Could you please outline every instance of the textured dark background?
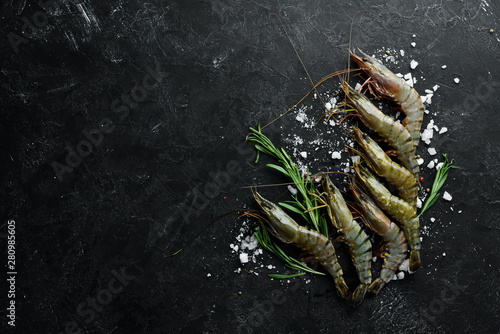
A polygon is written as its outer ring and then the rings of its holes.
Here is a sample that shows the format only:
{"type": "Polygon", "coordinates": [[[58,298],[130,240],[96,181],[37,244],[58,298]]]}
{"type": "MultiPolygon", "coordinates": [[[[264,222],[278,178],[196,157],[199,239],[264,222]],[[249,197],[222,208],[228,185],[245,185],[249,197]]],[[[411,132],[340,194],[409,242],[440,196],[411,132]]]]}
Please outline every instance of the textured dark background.
{"type": "MultiPolygon", "coordinates": [[[[6,248],[7,219],[16,220],[17,252],[16,328],[19,333],[212,333],[350,333],[440,332],[498,333],[500,320],[499,258],[499,136],[500,48],[499,4],[498,0],[471,1],[338,1],[88,1],[60,3],[59,8],[46,11],[34,1],[4,1],[1,6],[1,84],[2,254],[6,248]],[[422,269],[413,275],[388,285],[377,298],[370,298],[354,311],[336,295],[330,276],[310,276],[287,283],[268,279],[264,270],[259,276],[233,272],[242,265],[229,248],[241,228],[236,214],[221,219],[176,257],[165,259],[162,255],[175,251],[213,218],[230,210],[252,205],[250,190],[243,186],[285,181],[262,164],[254,164],[252,146],[243,142],[249,126],[263,125],[296,103],[311,87],[302,68],[276,20],[268,17],[271,12],[280,14],[314,81],[346,66],[351,18],[360,10],[369,10],[354,19],[352,44],[372,54],[379,49],[405,49],[407,56],[393,68],[407,74],[409,59],[417,59],[420,65],[412,73],[425,78],[415,84],[418,91],[440,84],[429,108],[437,125],[449,128],[449,132],[432,140],[433,147],[455,159],[457,165],[444,189],[453,194],[453,202],[438,201],[420,223],[434,232],[423,240],[422,269]],[[51,163],[65,163],[67,144],[75,148],[85,137],[81,131],[95,129],[105,117],[115,126],[80,164],[57,180],[51,163]],[[125,114],[111,111],[112,102],[120,99],[142,84],[149,68],[161,76],[162,82],[125,114]],[[8,36],[21,35],[24,17],[30,21],[47,12],[47,21],[14,50],[8,36]],[[230,181],[205,201],[200,196],[231,160],[236,167],[230,181]],[[125,287],[108,300],[109,284],[122,269],[129,277],[125,287]],[[93,297],[106,301],[93,315],[87,312],[93,297]]],[[[279,128],[288,133],[295,124],[292,116],[282,120],[270,135],[277,145],[283,144],[279,128]]],[[[2,332],[15,332],[6,322],[7,288],[1,284],[2,332]]],[[[314,152],[315,165],[336,169],[326,149],[314,152]]],[[[324,112],[318,101],[308,100],[312,120],[324,112]]],[[[276,258],[265,255],[262,261],[277,266],[275,272],[287,272],[276,258]]],[[[429,187],[435,172],[424,167],[422,173],[429,187]]],[[[324,84],[322,90],[338,90],[337,78],[324,84]]],[[[357,283],[351,267],[346,269],[350,287],[357,283]]],[[[263,191],[270,199],[284,189],[270,188],[263,191]]],[[[418,152],[429,161],[423,142],[418,152]]],[[[329,144],[331,148],[343,150],[343,144],[329,144]]]]}

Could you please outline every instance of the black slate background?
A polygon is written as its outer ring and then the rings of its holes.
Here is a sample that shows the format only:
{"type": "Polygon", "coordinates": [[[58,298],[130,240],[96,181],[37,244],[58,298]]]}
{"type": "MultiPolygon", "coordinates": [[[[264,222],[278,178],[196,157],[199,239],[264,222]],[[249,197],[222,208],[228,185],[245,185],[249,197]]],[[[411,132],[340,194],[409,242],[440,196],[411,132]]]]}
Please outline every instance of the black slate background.
{"type": "MultiPolygon", "coordinates": [[[[49,10],[46,22],[16,52],[9,41],[9,33],[21,34],[24,16],[29,19],[45,10],[34,1],[11,1],[1,4],[1,81],[2,255],[6,249],[7,219],[16,220],[16,329],[6,325],[7,287],[2,284],[2,332],[35,333],[365,333],[453,333],[499,333],[499,183],[498,112],[500,85],[499,2],[495,0],[473,1],[338,1],[95,1],[62,2],[57,10],[49,10]],[[233,273],[241,264],[229,248],[240,228],[236,213],[218,221],[176,257],[165,259],[163,255],[174,251],[214,218],[230,210],[252,205],[251,192],[243,186],[284,181],[279,175],[254,162],[254,151],[243,141],[250,125],[265,124],[292,106],[311,88],[302,68],[276,20],[268,17],[273,12],[280,15],[314,80],[346,67],[351,17],[361,10],[371,10],[355,17],[351,44],[371,53],[380,48],[403,49],[420,64],[414,72],[429,82],[419,81],[415,87],[420,91],[435,83],[441,85],[430,106],[436,125],[449,127],[448,134],[434,137],[431,146],[453,158],[460,169],[454,170],[444,188],[454,196],[451,203],[440,200],[420,222],[434,231],[423,243],[421,271],[387,286],[377,298],[370,298],[354,311],[337,296],[330,277],[311,276],[286,283],[254,275],[233,273]],[[74,170],[57,179],[51,163],[65,161],[68,142],[74,149],[85,138],[81,131],[95,129],[105,117],[113,122],[114,128],[74,170]],[[111,111],[111,104],[141,84],[150,67],[163,81],[125,115],[111,111]],[[125,285],[91,315],[89,305],[96,297],[105,298],[115,277],[123,269],[128,276],[125,285]],[[207,190],[218,172],[233,170],[229,183],[204,200],[199,194],[207,190]]],[[[289,131],[295,116],[281,120],[269,135],[277,145],[283,144],[280,131],[289,131]]],[[[326,152],[319,151],[315,165],[336,168],[326,152]]],[[[263,260],[285,272],[277,258],[266,255],[263,260]]],[[[422,173],[428,187],[435,173],[424,167],[422,173]]],[[[351,267],[346,269],[349,283],[353,288],[357,282],[351,267]]],[[[318,118],[323,111],[318,101],[307,102],[317,106],[311,117],[318,118]]],[[[339,81],[333,78],[324,89],[336,91],[339,81]]],[[[284,190],[272,187],[264,192],[271,198],[284,190]]],[[[410,65],[400,62],[396,70],[407,73],[410,65]]],[[[418,151],[428,161],[423,142],[418,151]]]]}

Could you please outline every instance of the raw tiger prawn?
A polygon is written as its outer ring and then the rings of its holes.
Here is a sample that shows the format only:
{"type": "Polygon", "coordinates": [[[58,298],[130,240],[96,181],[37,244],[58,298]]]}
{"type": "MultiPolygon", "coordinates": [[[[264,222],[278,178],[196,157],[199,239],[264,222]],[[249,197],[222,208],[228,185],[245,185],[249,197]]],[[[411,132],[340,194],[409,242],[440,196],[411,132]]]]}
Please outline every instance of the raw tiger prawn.
{"type": "Polygon", "coordinates": [[[254,195],[255,200],[267,218],[265,225],[268,230],[277,238],[286,243],[293,244],[312,254],[325,269],[330,274],[333,276],[338,293],[345,299],[349,299],[349,291],[344,279],[342,268],[338,262],[334,246],[327,237],[318,232],[299,225],[277,205],[265,199],[256,191],[254,195]]]}
{"type": "Polygon", "coordinates": [[[389,215],[396,219],[403,231],[410,247],[410,269],[413,273],[420,267],[420,253],[421,243],[419,233],[419,220],[417,216],[416,211],[412,206],[399,198],[391,194],[387,188],[382,185],[366,168],[355,162],[354,167],[357,176],[360,182],[368,191],[373,199],[381,209],[385,210],[389,215]]]}
{"type": "Polygon", "coordinates": [[[326,174],[321,175],[324,194],[322,201],[326,204],[328,214],[333,224],[340,235],[341,239],[347,246],[358,275],[359,280],[361,282],[354,292],[351,299],[354,306],[358,306],[363,300],[372,279],[371,271],[372,249],[372,245],[367,235],[358,223],[354,220],[349,208],[338,188],[334,185],[326,174]]]}
{"type": "Polygon", "coordinates": [[[374,58],[369,56],[358,49],[361,57],[351,52],[351,57],[366,74],[370,77],[367,82],[371,91],[375,96],[395,102],[402,111],[406,114],[406,118],[403,120],[403,124],[407,129],[412,139],[414,148],[418,146],[420,138],[420,131],[424,113],[424,108],[422,100],[420,96],[416,90],[403,80],[397,76],[385,66],[374,58]]]}
{"type": "Polygon", "coordinates": [[[366,224],[369,228],[379,235],[383,237],[385,245],[385,251],[383,255],[384,261],[380,277],[373,281],[368,288],[368,292],[377,295],[384,285],[388,283],[407,255],[408,249],[408,244],[402,230],[386,216],[370,197],[360,189],[355,181],[349,187],[352,194],[359,209],[362,213],[366,224]]]}

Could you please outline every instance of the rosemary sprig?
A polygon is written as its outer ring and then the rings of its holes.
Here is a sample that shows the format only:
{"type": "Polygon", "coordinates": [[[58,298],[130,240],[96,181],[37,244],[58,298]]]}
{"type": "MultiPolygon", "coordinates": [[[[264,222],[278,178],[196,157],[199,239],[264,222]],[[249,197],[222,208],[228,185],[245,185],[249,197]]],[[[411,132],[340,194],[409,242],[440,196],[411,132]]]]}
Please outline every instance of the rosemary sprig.
{"type": "Polygon", "coordinates": [[[254,233],[259,242],[264,248],[273,253],[285,261],[285,266],[292,269],[304,272],[309,272],[315,274],[324,275],[324,273],[319,272],[312,269],[308,267],[298,260],[285,254],[283,250],[272,241],[270,236],[262,222],[261,222],[261,229],[254,233]]]}
{"type": "Polygon", "coordinates": [[[297,277],[305,275],[305,273],[303,272],[300,273],[288,275],[276,274],[268,274],[267,276],[271,278],[280,279],[285,279],[297,277]]]}
{"type": "Polygon", "coordinates": [[[448,160],[447,154],[443,154],[444,160],[443,165],[437,171],[430,194],[421,211],[419,217],[426,211],[436,202],[439,197],[440,193],[438,192],[444,184],[448,176],[449,170],[452,168],[459,168],[453,165],[453,159],[450,163],[448,160]]]}
{"type": "Polygon", "coordinates": [[[324,217],[321,217],[319,210],[313,210],[309,211],[305,215],[303,212],[318,206],[317,199],[309,194],[315,191],[314,185],[305,179],[297,166],[283,148],[277,149],[271,141],[261,132],[260,123],[257,129],[249,128],[252,132],[247,138],[248,141],[252,141],[257,143],[255,146],[257,150],[277,159],[279,164],[267,164],[267,166],[279,171],[290,179],[294,184],[303,199],[300,201],[297,196],[292,196],[294,200],[279,204],[294,212],[302,211],[301,215],[308,223],[309,227],[325,235],[328,235],[327,225],[324,217]]]}

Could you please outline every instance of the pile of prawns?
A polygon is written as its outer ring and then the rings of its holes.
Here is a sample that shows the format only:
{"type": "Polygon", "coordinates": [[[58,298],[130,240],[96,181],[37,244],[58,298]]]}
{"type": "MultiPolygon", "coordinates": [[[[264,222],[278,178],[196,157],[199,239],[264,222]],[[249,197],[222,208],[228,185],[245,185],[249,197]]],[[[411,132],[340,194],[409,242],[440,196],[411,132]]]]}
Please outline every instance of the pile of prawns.
{"type": "Polygon", "coordinates": [[[352,132],[360,147],[357,151],[362,159],[355,160],[349,189],[357,211],[361,214],[366,226],[383,238],[383,255],[384,261],[379,278],[372,281],[371,265],[372,259],[372,246],[370,239],[361,226],[354,218],[342,194],[325,173],[317,174],[321,178],[322,192],[314,195],[327,209],[329,218],[339,236],[338,240],[342,241],[348,248],[360,282],[355,290],[351,295],[343,277],[343,272],[331,241],[319,232],[307,228],[298,224],[278,206],[255,192],[254,197],[264,216],[266,229],[283,242],[296,245],[312,255],[334,279],[336,288],[340,296],[357,306],[363,301],[366,293],[376,295],[391,279],[402,262],[409,256],[409,272],[415,272],[420,266],[420,253],[419,220],[417,214],[417,200],[419,181],[419,166],[416,160],[415,151],[420,139],[420,132],[424,111],[422,100],[416,90],[378,61],[359,50],[359,56],[351,51],[351,57],[364,73],[369,77],[358,91],[354,89],[346,82],[342,82],[342,89],[345,95],[344,110],[355,113],[366,127],[377,135],[391,147],[399,163],[393,161],[374,139],[357,127],[352,126],[352,132]],[[365,85],[375,98],[389,101],[403,112],[406,117],[401,123],[386,115],[360,92],[365,85]],[[378,178],[385,180],[394,187],[396,194],[391,193],[378,178]]]}

